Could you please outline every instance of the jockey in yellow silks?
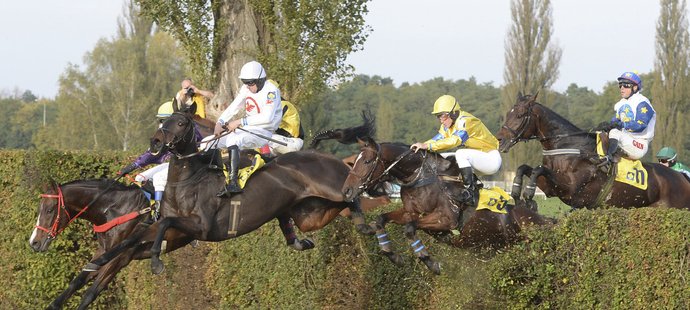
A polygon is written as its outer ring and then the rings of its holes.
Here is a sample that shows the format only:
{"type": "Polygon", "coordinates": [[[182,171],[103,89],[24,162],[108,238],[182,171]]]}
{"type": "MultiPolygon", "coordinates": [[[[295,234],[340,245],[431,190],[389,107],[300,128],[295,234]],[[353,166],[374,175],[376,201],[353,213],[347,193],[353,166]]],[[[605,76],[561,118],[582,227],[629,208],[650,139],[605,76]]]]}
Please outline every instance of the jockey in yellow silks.
{"type": "Polygon", "coordinates": [[[462,111],[455,97],[448,95],[443,95],[436,100],[432,113],[438,118],[441,124],[438,133],[432,138],[422,143],[418,142],[411,146],[412,150],[425,149],[430,151],[439,152],[460,147],[455,153],[455,157],[460,170],[460,175],[466,190],[464,200],[474,206],[477,201],[476,181],[472,169],[483,175],[493,175],[500,169],[502,161],[498,148],[499,142],[479,119],[466,111],[462,111]]]}

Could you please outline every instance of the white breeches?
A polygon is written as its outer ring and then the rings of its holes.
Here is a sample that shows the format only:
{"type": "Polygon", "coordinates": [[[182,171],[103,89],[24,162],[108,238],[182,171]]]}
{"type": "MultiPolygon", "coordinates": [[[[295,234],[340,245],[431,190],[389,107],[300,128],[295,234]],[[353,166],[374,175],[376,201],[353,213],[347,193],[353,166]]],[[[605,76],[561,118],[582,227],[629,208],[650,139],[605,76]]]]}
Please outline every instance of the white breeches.
{"type": "MultiPolygon", "coordinates": [[[[223,148],[233,145],[237,145],[241,149],[246,149],[259,148],[269,142],[265,139],[241,130],[235,130],[235,131],[224,136],[217,140],[214,140],[210,142],[206,142],[215,137],[213,135],[203,139],[199,149],[204,150],[223,148]]],[[[244,126],[243,128],[251,132],[263,135],[267,137],[271,137],[272,133],[266,129],[250,126],[244,126]]]]}
{"type": "Polygon", "coordinates": [[[169,163],[164,163],[146,170],[141,173],[136,175],[135,180],[139,182],[143,182],[148,180],[152,180],[155,191],[164,191],[165,187],[167,183],[168,169],[169,163]]]}
{"type": "Polygon", "coordinates": [[[272,155],[279,155],[291,152],[299,151],[302,147],[304,143],[302,139],[298,138],[290,138],[277,134],[273,134],[272,137],[275,141],[276,140],[283,142],[287,144],[287,146],[282,145],[274,142],[268,142],[269,147],[272,155]]]}
{"type": "Polygon", "coordinates": [[[629,158],[634,160],[642,158],[647,152],[648,150],[649,139],[635,138],[631,133],[617,129],[612,129],[609,133],[609,139],[617,139],[619,142],[619,147],[626,153],[629,158]]]}
{"type": "Polygon", "coordinates": [[[502,163],[502,159],[498,150],[494,150],[487,152],[483,152],[479,150],[462,148],[455,151],[455,157],[459,167],[461,168],[472,167],[475,173],[483,175],[491,175],[496,173],[500,168],[502,163]]]}

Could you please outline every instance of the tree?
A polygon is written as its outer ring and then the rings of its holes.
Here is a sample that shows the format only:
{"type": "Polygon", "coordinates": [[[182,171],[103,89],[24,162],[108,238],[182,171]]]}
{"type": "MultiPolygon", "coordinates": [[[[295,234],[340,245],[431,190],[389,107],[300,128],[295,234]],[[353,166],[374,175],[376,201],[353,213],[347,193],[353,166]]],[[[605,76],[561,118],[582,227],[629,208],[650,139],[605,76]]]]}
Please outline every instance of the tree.
{"type": "Polygon", "coordinates": [[[686,112],[690,106],[688,84],[690,80],[688,76],[690,45],[688,30],[688,23],[686,15],[686,0],[662,0],[660,13],[656,29],[656,55],[653,76],[655,82],[651,89],[654,108],[657,114],[657,125],[655,129],[655,142],[652,148],[654,155],[660,147],[671,146],[679,150],[684,149],[687,138],[688,120],[686,112]]]}
{"type": "MultiPolygon", "coordinates": [[[[552,29],[552,15],[550,0],[512,0],[511,5],[511,14],[513,22],[507,36],[506,45],[504,77],[505,83],[502,93],[502,105],[503,111],[509,110],[515,102],[519,92],[526,94],[540,94],[540,103],[549,103],[548,90],[558,78],[558,69],[562,53],[560,48],[551,43],[552,29]]],[[[536,144],[526,145],[518,145],[512,148],[508,156],[509,160],[503,166],[513,171],[519,165],[529,161],[529,164],[536,164],[541,157],[537,156],[539,148],[536,144]]]]}
{"type": "Polygon", "coordinates": [[[242,65],[248,61],[255,59],[264,65],[270,77],[280,83],[282,93],[298,105],[304,102],[312,102],[311,98],[324,90],[330,82],[341,79],[349,74],[351,68],[344,63],[348,54],[361,48],[368,34],[369,28],[364,26],[363,14],[367,12],[366,0],[308,0],[302,1],[224,0],[199,1],[191,0],[174,1],[168,0],[140,1],[142,13],[151,18],[180,41],[189,59],[195,79],[214,86],[216,95],[211,102],[209,109],[218,113],[236,94],[241,85],[237,76],[242,65]]]}
{"type": "Polygon", "coordinates": [[[57,99],[58,105],[57,120],[38,135],[45,146],[60,149],[118,149],[125,150],[146,148],[150,136],[155,128],[155,111],[161,103],[173,97],[184,72],[183,61],[174,39],[165,33],[156,31],[151,20],[139,15],[136,6],[130,2],[125,17],[118,21],[118,33],[113,40],[101,39],[93,50],[84,57],[86,68],[83,72],[76,66],[70,66],[60,78],[60,87],[57,99]]]}

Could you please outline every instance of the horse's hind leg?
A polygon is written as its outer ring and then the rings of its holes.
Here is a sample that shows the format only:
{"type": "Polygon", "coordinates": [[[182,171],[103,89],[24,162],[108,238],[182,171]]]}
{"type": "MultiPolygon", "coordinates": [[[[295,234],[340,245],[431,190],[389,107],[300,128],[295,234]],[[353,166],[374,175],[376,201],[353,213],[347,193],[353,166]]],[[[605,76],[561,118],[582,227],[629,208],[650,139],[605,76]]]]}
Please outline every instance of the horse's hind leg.
{"type": "Polygon", "coordinates": [[[58,309],[62,308],[66,300],[70,298],[77,291],[90,281],[96,276],[97,272],[89,271],[81,271],[70,283],[67,289],[60,294],[46,309],[58,309]]]}
{"type": "Polygon", "coordinates": [[[310,238],[306,238],[302,240],[298,239],[296,235],[294,230],[294,226],[290,217],[285,215],[277,216],[279,222],[279,226],[283,234],[287,244],[289,246],[296,250],[302,251],[311,249],[315,246],[314,242],[310,238]]]}
{"type": "Polygon", "coordinates": [[[405,225],[405,234],[407,238],[411,241],[410,245],[418,258],[436,275],[440,274],[440,264],[432,259],[427,251],[425,246],[422,242],[418,237],[416,233],[416,222],[412,221],[405,225]]]}
{"type": "Polygon", "coordinates": [[[348,209],[349,207],[351,213],[350,217],[358,232],[365,235],[372,235],[375,233],[375,229],[365,223],[365,218],[360,205],[360,199],[358,198],[352,202],[348,204],[348,209]]]}

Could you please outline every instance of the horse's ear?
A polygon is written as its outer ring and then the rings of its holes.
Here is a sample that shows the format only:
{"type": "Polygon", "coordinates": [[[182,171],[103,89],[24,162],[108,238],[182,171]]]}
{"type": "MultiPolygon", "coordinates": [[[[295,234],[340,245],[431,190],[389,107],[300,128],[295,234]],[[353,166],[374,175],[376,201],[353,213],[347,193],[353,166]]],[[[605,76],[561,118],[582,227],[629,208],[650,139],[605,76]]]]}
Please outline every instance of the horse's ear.
{"type": "Polygon", "coordinates": [[[50,193],[57,192],[58,184],[51,176],[48,181],[48,182],[43,184],[41,190],[42,188],[43,193],[50,193]]]}
{"type": "Polygon", "coordinates": [[[179,107],[178,102],[176,97],[174,97],[173,100],[172,105],[174,113],[175,112],[179,112],[179,107]]]}
{"type": "Polygon", "coordinates": [[[197,109],[197,105],[195,101],[194,103],[191,104],[187,110],[190,114],[194,115],[197,109]]]}
{"type": "Polygon", "coordinates": [[[517,103],[521,102],[524,97],[523,93],[521,92],[523,91],[518,91],[516,102],[517,103]]]}
{"type": "Polygon", "coordinates": [[[538,90],[534,96],[533,96],[531,101],[534,102],[536,102],[536,100],[539,94],[539,92],[538,90]]]}

